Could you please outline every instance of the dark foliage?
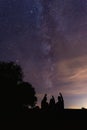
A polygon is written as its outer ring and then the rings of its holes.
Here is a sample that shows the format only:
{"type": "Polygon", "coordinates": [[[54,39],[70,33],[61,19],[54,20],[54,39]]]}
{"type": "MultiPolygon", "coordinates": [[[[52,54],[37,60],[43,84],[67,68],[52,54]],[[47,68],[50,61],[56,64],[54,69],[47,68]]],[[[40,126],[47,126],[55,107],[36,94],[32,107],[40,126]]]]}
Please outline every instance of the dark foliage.
{"type": "Polygon", "coordinates": [[[35,95],[36,94],[34,88],[30,83],[26,82],[22,82],[18,85],[18,89],[19,101],[20,102],[22,106],[28,107],[29,106],[34,107],[36,103],[37,99],[35,95]]]}
{"type": "Polygon", "coordinates": [[[0,97],[1,101],[0,99],[1,110],[3,114],[10,114],[8,113],[14,114],[21,109],[20,104],[21,106],[26,105],[35,106],[35,104],[37,100],[37,99],[35,95],[35,91],[31,84],[27,83],[23,81],[23,73],[21,68],[20,65],[18,65],[13,62],[0,62],[0,97]]]}
{"type": "Polygon", "coordinates": [[[12,83],[16,84],[20,81],[22,81],[23,77],[23,75],[21,67],[13,62],[7,62],[9,63],[5,62],[0,62],[0,82],[1,82],[3,83],[1,84],[6,83],[12,84],[10,83],[14,84],[12,83]]]}

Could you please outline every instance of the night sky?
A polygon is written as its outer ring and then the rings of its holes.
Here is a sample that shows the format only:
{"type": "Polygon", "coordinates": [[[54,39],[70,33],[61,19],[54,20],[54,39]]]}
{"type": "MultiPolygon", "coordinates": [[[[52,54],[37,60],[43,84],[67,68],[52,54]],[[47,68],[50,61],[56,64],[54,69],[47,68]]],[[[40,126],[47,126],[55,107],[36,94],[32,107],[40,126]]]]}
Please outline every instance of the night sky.
{"type": "Polygon", "coordinates": [[[63,95],[64,99],[66,108],[76,108],[87,107],[87,0],[0,0],[0,61],[14,61],[18,64],[20,64],[23,70],[24,74],[24,80],[30,82],[35,88],[38,99],[38,105],[46,92],[48,95],[48,101],[53,94],[56,100],[60,91],[63,95]]]}

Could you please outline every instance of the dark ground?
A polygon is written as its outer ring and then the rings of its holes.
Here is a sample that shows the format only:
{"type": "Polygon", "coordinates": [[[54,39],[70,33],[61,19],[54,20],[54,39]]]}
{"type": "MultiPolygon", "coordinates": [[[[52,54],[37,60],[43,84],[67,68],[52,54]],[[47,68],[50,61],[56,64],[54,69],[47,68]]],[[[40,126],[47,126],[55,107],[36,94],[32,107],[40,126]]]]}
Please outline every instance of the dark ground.
{"type": "Polygon", "coordinates": [[[6,127],[13,129],[11,130],[16,129],[14,130],[18,129],[31,130],[35,130],[36,128],[36,130],[40,129],[40,130],[44,129],[42,130],[48,129],[48,130],[52,129],[55,130],[64,129],[68,130],[67,129],[71,130],[72,128],[72,130],[77,129],[81,129],[83,130],[87,128],[87,111],[86,109],[82,110],[84,109],[64,109],[64,111],[60,112],[55,112],[49,111],[51,112],[38,110],[34,111],[23,112],[19,114],[17,114],[17,113],[13,115],[3,116],[2,115],[1,122],[3,121],[3,128],[6,127]]]}

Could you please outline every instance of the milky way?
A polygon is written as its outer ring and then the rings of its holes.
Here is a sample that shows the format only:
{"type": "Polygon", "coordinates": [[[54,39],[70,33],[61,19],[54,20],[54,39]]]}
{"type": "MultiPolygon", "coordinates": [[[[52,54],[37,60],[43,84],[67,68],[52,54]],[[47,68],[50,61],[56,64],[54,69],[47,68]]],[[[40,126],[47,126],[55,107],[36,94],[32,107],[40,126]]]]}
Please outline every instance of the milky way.
{"type": "Polygon", "coordinates": [[[58,93],[61,91],[64,97],[65,101],[65,107],[87,107],[86,103],[87,99],[87,42],[87,0],[75,0],[77,1],[71,0],[18,0],[20,1],[14,0],[0,0],[0,61],[14,61],[21,65],[24,73],[24,80],[31,82],[35,89],[37,94],[38,100],[38,104],[40,104],[41,99],[46,92],[48,95],[48,101],[50,97],[53,94],[57,100],[58,93]]]}

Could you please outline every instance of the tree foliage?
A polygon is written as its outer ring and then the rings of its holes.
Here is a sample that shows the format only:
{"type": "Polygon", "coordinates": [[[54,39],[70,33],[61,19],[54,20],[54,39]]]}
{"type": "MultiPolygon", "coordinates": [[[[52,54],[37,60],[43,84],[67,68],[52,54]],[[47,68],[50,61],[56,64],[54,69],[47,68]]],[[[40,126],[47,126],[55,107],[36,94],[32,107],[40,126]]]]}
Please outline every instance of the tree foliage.
{"type": "Polygon", "coordinates": [[[22,81],[23,77],[23,73],[21,67],[13,62],[0,62],[0,82],[5,83],[10,83],[8,84],[12,83],[16,84],[20,81],[22,81]]]}
{"type": "Polygon", "coordinates": [[[34,87],[29,83],[27,82],[21,82],[18,86],[19,94],[19,98],[20,102],[22,105],[34,107],[36,103],[37,99],[35,95],[36,94],[35,91],[34,87]]]}
{"type": "Polygon", "coordinates": [[[0,62],[0,81],[1,103],[2,109],[8,110],[12,111],[10,110],[14,109],[12,110],[19,109],[18,107],[21,105],[21,106],[24,105],[34,106],[37,100],[37,99],[35,95],[35,91],[31,84],[27,82],[24,82],[23,79],[23,73],[21,68],[20,65],[18,65],[13,62],[0,62]]]}

